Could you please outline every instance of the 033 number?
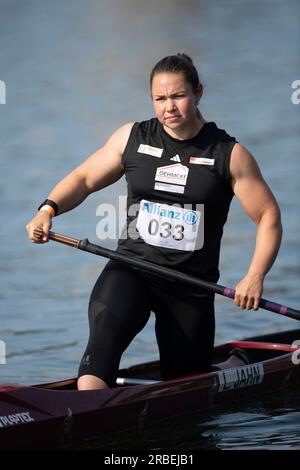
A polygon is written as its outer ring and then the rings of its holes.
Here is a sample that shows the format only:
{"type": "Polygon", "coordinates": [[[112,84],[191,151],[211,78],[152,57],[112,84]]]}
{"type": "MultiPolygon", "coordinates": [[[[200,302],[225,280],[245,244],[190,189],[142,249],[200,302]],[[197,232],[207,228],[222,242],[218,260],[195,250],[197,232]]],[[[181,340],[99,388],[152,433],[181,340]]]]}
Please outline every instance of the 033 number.
{"type": "Polygon", "coordinates": [[[152,219],[149,223],[148,228],[148,233],[152,236],[156,236],[159,231],[159,236],[162,238],[172,238],[179,241],[183,239],[184,237],[184,226],[179,224],[175,225],[173,225],[168,222],[162,222],[160,225],[159,223],[156,219],[152,219]]]}

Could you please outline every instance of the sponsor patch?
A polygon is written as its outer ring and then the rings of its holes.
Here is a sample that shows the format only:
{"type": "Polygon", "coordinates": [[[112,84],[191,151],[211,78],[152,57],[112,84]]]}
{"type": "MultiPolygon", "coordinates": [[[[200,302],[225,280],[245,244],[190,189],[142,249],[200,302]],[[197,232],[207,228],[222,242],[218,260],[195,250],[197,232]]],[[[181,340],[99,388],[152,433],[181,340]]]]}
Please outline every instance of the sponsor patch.
{"type": "Polygon", "coordinates": [[[185,166],[179,163],[175,164],[162,167],[157,168],[155,177],[155,181],[158,181],[172,184],[185,186],[186,184],[189,169],[185,166]]]}
{"type": "Polygon", "coordinates": [[[163,191],[176,193],[183,194],[185,189],[185,187],[184,186],[169,184],[165,183],[155,182],[154,190],[163,191]]]}
{"type": "Polygon", "coordinates": [[[163,151],[163,149],[154,147],[144,144],[140,144],[138,149],[138,153],[140,153],[150,155],[159,158],[161,158],[163,151]]]}
{"type": "Polygon", "coordinates": [[[218,392],[223,392],[233,390],[250,386],[256,385],[263,382],[264,376],[264,368],[262,363],[256,363],[232,369],[225,370],[218,372],[218,392]]]}
{"type": "Polygon", "coordinates": [[[203,165],[214,165],[215,161],[215,159],[205,158],[199,157],[195,157],[191,156],[189,159],[189,163],[203,165]]]}

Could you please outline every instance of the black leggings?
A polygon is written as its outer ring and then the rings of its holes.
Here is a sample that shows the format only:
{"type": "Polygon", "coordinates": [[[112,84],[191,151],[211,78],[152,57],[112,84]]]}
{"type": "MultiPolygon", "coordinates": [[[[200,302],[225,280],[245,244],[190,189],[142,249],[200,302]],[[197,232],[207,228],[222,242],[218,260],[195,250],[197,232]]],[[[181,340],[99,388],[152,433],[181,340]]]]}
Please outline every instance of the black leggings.
{"type": "Polygon", "coordinates": [[[160,356],[161,376],[165,380],[196,372],[206,372],[210,370],[213,350],[215,324],[214,315],[214,297],[210,294],[197,293],[188,288],[166,280],[137,271],[122,263],[110,261],[102,272],[93,289],[89,305],[89,317],[90,335],[86,350],[81,361],[79,369],[79,376],[89,374],[97,376],[111,386],[115,383],[121,357],[123,353],[137,334],[144,328],[152,310],[156,315],[156,323],[155,328],[160,356]]]}

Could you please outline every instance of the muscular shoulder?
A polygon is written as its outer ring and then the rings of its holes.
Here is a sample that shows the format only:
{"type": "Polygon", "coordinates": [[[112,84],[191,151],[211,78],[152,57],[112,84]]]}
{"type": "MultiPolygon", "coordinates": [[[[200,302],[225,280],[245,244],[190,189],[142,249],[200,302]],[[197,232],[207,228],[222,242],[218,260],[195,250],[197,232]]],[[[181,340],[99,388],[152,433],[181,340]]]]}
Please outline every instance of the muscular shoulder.
{"type": "Polygon", "coordinates": [[[230,172],[233,182],[245,177],[246,178],[260,178],[261,176],[260,170],[256,161],[252,154],[242,145],[236,142],[232,150],[230,162],[230,172]]]}
{"type": "Polygon", "coordinates": [[[132,129],[134,124],[134,122],[130,122],[125,124],[116,130],[111,136],[106,143],[105,147],[115,148],[113,149],[116,150],[118,154],[122,155],[124,151],[126,146],[132,129]]]}

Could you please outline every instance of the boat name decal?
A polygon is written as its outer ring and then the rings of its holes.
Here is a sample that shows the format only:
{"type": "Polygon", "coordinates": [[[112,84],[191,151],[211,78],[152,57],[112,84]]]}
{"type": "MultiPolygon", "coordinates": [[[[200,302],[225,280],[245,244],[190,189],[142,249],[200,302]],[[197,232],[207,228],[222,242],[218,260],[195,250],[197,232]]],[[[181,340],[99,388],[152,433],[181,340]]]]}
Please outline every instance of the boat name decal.
{"type": "Polygon", "coordinates": [[[22,423],[26,423],[30,422],[35,421],[33,417],[30,414],[30,412],[22,412],[20,413],[12,414],[4,416],[0,416],[0,428],[2,427],[6,427],[19,424],[22,423]]]}
{"type": "Polygon", "coordinates": [[[264,377],[264,368],[262,363],[253,364],[233,369],[224,370],[218,373],[218,392],[222,392],[241,388],[256,385],[262,382],[264,377]]]}

